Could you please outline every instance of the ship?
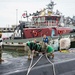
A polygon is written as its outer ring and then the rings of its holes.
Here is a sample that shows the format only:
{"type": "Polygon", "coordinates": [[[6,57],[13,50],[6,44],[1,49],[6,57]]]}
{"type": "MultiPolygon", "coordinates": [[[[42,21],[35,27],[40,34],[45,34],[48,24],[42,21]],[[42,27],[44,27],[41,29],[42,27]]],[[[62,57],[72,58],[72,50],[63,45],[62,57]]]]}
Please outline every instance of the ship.
{"type": "Polygon", "coordinates": [[[27,18],[27,21],[26,22],[20,21],[20,24],[17,26],[16,27],[14,33],[11,37],[13,37],[15,39],[26,39],[31,38],[42,37],[44,34],[48,36],[52,36],[51,37],[60,35],[69,33],[73,31],[75,29],[69,28],[71,27],[66,27],[64,23],[63,22],[64,19],[62,14],[57,10],[58,11],[54,12],[53,9],[56,4],[52,1],[47,5],[47,7],[40,11],[38,11],[35,13],[29,15],[28,16],[26,12],[26,17],[23,18],[27,18]],[[31,21],[28,21],[28,17],[31,16],[32,16],[31,21]]]}

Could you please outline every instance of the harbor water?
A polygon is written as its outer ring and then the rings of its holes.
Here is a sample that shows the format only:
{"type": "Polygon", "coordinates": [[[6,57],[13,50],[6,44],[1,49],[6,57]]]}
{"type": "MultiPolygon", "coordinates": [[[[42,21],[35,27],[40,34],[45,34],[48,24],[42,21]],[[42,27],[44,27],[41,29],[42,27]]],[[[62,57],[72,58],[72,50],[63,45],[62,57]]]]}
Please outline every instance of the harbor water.
{"type": "MultiPolygon", "coordinates": [[[[23,51],[11,50],[2,50],[2,58],[5,59],[14,58],[24,56],[26,56],[26,53],[23,51]]],[[[13,33],[2,33],[2,38],[6,38],[10,37],[13,33]]]]}

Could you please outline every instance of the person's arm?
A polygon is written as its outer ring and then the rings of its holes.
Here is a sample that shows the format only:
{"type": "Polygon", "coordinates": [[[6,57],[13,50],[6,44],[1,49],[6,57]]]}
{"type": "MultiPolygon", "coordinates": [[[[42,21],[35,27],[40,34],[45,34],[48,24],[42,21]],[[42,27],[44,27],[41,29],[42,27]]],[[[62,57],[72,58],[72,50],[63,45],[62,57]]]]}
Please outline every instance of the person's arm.
{"type": "Polygon", "coordinates": [[[46,42],[49,43],[49,39],[50,38],[46,37],[46,42]]]}

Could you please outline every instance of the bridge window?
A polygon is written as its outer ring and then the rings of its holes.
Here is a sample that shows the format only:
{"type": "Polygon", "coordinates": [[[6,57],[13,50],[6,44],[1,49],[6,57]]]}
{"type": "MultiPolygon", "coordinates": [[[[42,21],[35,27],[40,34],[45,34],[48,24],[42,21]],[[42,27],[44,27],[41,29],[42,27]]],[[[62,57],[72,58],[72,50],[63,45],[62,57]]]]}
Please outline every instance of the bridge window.
{"type": "Polygon", "coordinates": [[[45,22],[45,17],[41,17],[41,22],[45,22]]]}
{"type": "Polygon", "coordinates": [[[33,20],[33,22],[45,22],[45,17],[34,17],[33,20]]]}
{"type": "Polygon", "coordinates": [[[37,17],[35,17],[34,19],[33,17],[33,22],[37,22],[37,17]]]}
{"type": "Polygon", "coordinates": [[[46,16],[46,20],[59,20],[60,18],[61,17],[51,16],[46,16]]]}
{"type": "Polygon", "coordinates": [[[46,20],[52,20],[52,19],[49,15],[48,17],[47,15],[46,20]]]}
{"type": "Polygon", "coordinates": [[[38,18],[38,22],[41,22],[41,18],[38,18]]]}

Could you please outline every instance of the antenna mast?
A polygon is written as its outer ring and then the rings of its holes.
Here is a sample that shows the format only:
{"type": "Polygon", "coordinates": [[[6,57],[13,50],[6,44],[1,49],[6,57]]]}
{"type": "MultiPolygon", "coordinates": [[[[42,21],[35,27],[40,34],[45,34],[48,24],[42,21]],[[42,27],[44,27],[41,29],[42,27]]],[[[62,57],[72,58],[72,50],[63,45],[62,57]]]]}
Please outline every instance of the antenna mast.
{"type": "Polygon", "coordinates": [[[56,4],[51,0],[49,1],[51,2],[47,5],[47,9],[51,11],[53,11],[54,4],[55,6],[56,4]]]}

